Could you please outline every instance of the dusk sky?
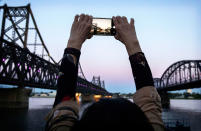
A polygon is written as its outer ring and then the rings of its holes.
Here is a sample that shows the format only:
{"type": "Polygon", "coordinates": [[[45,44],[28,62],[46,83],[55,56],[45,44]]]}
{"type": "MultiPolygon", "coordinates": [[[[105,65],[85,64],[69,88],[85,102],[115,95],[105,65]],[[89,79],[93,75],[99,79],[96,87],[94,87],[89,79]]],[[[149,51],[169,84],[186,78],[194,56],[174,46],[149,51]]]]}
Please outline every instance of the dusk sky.
{"type": "MultiPolygon", "coordinates": [[[[127,16],[128,19],[133,18],[135,19],[135,25],[138,38],[143,51],[145,54],[148,61],[154,77],[160,77],[169,66],[174,63],[181,60],[201,60],[201,0],[168,0],[164,1],[154,0],[137,0],[112,1],[104,0],[96,1],[88,0],[82,1],[84,0],[0,0],[0,5],[2,5],[6,2],[8,6],[20,6],[25,5],[30,2],[33,13],[42,36],[49,50],[52,57],[58,62],[62,57],[64,48],[67,46],[67,41],[69,37],[71,25],[75,15],[83,13],[98,17],[110,18],[118,15],[123,16],[127,16]]],[[[93,38],[85,42],[82,48],[80,62],[85,75],[88,81],[91,81],[93,76],[101,76],[101,80],[105,80],[106,89],[110,92],[132,93],[135,92],[135,86],[127,53],[124,45],[111,36],[93,36],[93,38]]],[[[0,12],[1,18],[2,16],[2,12],[0,12]]]]}

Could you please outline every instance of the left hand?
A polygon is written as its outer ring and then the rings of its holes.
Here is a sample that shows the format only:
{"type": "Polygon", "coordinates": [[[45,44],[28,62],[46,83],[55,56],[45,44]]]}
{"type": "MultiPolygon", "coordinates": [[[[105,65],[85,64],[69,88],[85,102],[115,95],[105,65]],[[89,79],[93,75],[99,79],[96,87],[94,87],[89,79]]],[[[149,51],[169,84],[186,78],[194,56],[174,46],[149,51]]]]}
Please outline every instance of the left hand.
{"type": "Polygon", "coordinates": [[[92,34],[90,34],[90,31],[92,27],[92,16],[87,15],[83,14],[79,15],[81,16],[77,15],[75,16],[74,21],[71,28],[70,38],[69,38],[67,47],[75,48],[79,50],[81,49],[82,45],[86,39],[90,39],[92,36],[92,34]]]}
{"type": "Polygon", "coordinates": [[[114,37],[118,40],[120,41],[125,45],[129,56],[134,54],[138,52],[142,52],[141,49],[140,45],[138,41],[135,29],[134,23],[134,19],[132,18],[131,17],[130,24],[125,16],[122,17],[118,16],[117,16],[118,17],[113,17],[113,19],[116,31],[116,35],[114,37]]]}

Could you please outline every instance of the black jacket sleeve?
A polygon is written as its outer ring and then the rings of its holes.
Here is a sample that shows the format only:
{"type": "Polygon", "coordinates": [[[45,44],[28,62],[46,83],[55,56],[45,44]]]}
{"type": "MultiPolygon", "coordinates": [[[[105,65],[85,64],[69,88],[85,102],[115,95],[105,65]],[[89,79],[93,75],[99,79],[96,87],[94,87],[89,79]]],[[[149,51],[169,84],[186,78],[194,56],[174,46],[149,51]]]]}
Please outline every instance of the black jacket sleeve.
{"type": "Polygon", "coordinates": [[[152,74],[150,68],[146,59],[144,55],[144,53],[140,52],[137,53],[130,56],[129,57],[129,58],[131,65],[132,70],[134,79],[136,86],[136,90],[138,90],[143,87],[148,86],[154,86],[154,84],[152,74]]]}
{"type": "Polygon", "coordinates": [[[57,104],[61,102],[64,97],[68,96],[72,98],[76,97],[75,96],[77,83],[78,71],[78,66],[80,54],[81,54],[80,51],[74,48],[66,48],[64,52],[64,53],[59,70],[59,75],[57,83],[57,92],[55,100],[53,107],[57,105],[57,104]],[[78,62],[74,63],[73,58],[70,54],[74,55],[76,57],[77,61],[78,62]]]}

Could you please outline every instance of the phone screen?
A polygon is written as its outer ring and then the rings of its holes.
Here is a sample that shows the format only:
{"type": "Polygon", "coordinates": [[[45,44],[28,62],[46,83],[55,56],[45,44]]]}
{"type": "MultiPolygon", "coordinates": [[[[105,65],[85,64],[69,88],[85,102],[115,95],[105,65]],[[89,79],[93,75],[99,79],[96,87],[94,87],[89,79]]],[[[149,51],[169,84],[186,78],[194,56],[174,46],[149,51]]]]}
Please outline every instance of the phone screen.
{"type": "Polygon", "coordinates": [[[114,26],[114,25],[111,18],[93,18],[92,25],[91,33],[95,35],[114,35],[114,29],[115,31],[114,26]]]}

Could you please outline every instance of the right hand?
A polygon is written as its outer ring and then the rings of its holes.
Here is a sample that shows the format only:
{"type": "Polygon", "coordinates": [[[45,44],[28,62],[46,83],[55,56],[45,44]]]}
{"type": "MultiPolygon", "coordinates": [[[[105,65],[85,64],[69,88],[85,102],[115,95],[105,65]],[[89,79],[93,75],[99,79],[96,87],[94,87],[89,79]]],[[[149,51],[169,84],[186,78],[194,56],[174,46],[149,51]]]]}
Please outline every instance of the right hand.
{"type": "Polygon", "coordinates": [[[129,56],[138,52],[141,52],[141,50],[137,37],[134,25],[134,20],[135,19],[131,18],[130,23],[128,23],[127,18],[123,16],[124,17],[116,16],[118,17],[113,17],[113,19],[116,31],[116,35],[114,37],[118,40],[122,42],[126,47],[127,51],[129,55],[129,56]]]}

